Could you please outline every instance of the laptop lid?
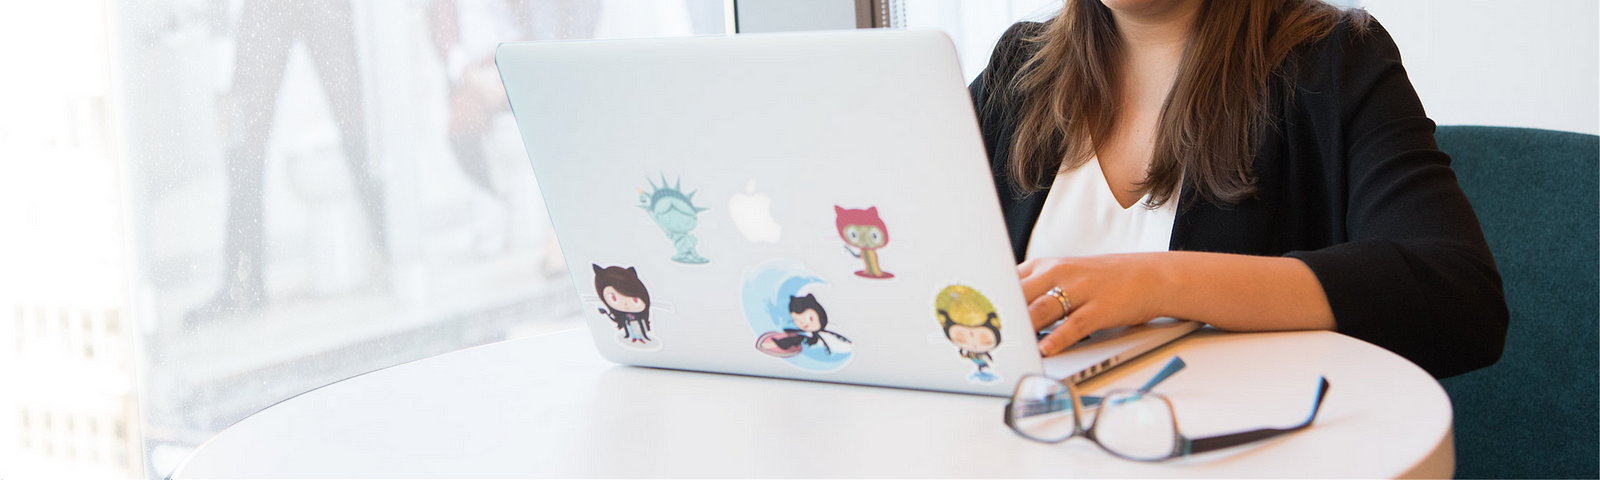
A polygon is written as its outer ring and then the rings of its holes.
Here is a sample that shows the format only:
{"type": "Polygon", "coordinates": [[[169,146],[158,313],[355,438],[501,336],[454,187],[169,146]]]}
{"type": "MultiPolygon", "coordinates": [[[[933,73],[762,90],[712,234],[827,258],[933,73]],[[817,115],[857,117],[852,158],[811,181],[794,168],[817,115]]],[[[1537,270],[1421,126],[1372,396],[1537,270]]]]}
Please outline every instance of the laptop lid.
{"type": "Polygon", "coordinates": [[[592,335],[602,356],[622,364],[1007,396],[1018,376],[1042,370],[972,105],[949,38],[934,31],[859,30],[813,33],[503,44],[496,60],[592,335]]]}

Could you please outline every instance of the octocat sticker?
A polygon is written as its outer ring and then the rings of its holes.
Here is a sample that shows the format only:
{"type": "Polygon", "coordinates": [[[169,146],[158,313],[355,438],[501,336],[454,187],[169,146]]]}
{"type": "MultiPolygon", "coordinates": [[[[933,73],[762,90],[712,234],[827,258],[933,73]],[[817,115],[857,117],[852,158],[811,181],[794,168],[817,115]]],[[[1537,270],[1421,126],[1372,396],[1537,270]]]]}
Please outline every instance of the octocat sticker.
{"type": "Polygon", "coordinates": [[[887,279],[894,278],[894,274],[881,270],[877,250],[886,246],[889,241],[887,226],[880,217],[875,206],[864,209],[848,209],[835,205],[836,227],[840,236],[847,244],[845,248],[852,256],[862,259],[865,265],[864,269],[856,272],[857,276],[874,279],[887,279]]]}
{"type": "Polygon", "coordinates": [[[991,371],[994,360],[990,354],[1001,342],[1001,320],[989,299],[972,287],[957,284],[946,287],[939,291],[934,302],[935,316],[948,340],[957,348],[961,357],[974,363],[977,370],[969,376],[968,380],[975,383],[992,384],[1001,381],[1001,377],[991,371]]]}
{"type": "Polygon", "coordinates": [[[649,292],[640,278],[635,268],[618,266],[604,267],[594,264],[593,268],[595,289],[600,303],[599,313],[614,323],[618,331],[616,339],[623,346],[634,350],[655,351],[662,347],[661,342],[652,336],[651,310],[658,307],[652,304],[649,292]]]}
{"type": "Polygon", "coordinates": [[[836,330],[843,320],[830,317],[824,305],[825,299],[812,288],[827,285],[824,281],[809,271],[799,261],[778,259],[768,261],[746,270],[740,292],[744,313],[756,337],[754,347],[762,353],[780,359],[797,368],[813,372],[832,372],[843,368],[852,360],[854,347],[851,340],[836,330]]]}

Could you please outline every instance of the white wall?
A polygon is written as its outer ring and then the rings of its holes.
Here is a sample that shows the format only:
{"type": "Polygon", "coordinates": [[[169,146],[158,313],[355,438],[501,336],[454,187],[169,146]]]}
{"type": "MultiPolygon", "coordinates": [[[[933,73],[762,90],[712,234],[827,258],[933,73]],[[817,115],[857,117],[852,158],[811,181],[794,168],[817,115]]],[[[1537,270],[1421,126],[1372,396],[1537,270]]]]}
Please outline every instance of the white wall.
{"type": "Polygon", "coordinates": [[[1595,0],[1364,0],[1359,3],[1381,22],[1399,45],[1407,71],[1430,116],[1441,125],[1469,124],[1529,127],[1600,134],[1600,19],[1600,7],[1595,0]]]}
{"type": "MultiPolygon", "coordinates": [[[[1600,1],[1586,0],[1326,0],[1339,6],[1363,6],[1385,26],[1401,49],[1407,71],[1430,116],[1441,125],[1488,125],[1529,127],[1600,134],[1600,20],[1600,1]]],[[[1047,18],[1061,6],[1061,0],[904,0],[909,28],[938,28],[953,37],[968,81],[981,72],[1000,33],[1016,20],[1047,18]]],[[[768,20],[785,24],[780,30],[847,28],[845,16],[853,12],[850,0],[741,0],[741,22],[766,32],[768,20]],[[801,25],[825,22],[829,27],[801,25]],[[838,17],[829,23],[820,17],[838,17]]]]}
{"type": "MultiPolygon", "coordinates": [[[[1401,49],[1408,73],[1431,118],[1442,125],[1488,125],[1530,127],[1600,134],[1600,12],[1600,2],[1586,0],[1337,0],[1329,3],[1367,8],[1389,31],[1401,49]]],[[[999,35],[1015,20],[1047,18],[1061,5],[1060,0],[906,0],[910,28],[939,28],[954,37],[968,81],[982,70],[999,35]]]]}
{"type": "Polygon", "coordinates": [[[938,29],[949,35],[956,47],[966,81],[971,82],[986,66],[999,38],[1012,24],[1022,20],[1041,21],[1054,17],[1062,7],[1062,0],[904,0],[906,27],[917,29],[938,29]]]}

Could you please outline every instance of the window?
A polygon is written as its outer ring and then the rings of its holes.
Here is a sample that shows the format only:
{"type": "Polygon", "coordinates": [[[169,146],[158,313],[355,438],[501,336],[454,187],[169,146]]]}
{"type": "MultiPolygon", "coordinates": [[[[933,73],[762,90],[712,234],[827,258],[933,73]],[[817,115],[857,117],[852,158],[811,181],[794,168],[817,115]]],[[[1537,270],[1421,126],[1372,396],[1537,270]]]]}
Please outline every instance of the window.
{"type": "MultiPolygon", "coordinates": [[[[127,418],[103,425],[103,432],[125,442],[101,453],[114,470],[80,470],[97,449],[74,448],[68,462],[62,437],[41,433],[31,443],[56,457],[27,471],[71,468],[72,476],[164,476],[183,455],[227,425],[279,400],[352,375],[461,348],[577,326],[578,311],[514,122],[509,114],[491,56],[501,41],[721,34],[726,24],[722,0],[173,0],[124,3],[99,0],[0,3],[0,53],[14,64],[31,66],[0,81],[0,226],[0,274],[0,290],[16,313],[16,359],[0,357],[0,366],[24,364],[57,373],[0,397],[0,411],[30,403],[60,407],[54,412],[33,409],[33,433],[78,415],[80,431],[102,428],[86,418],[127,418]],[[126,444],[140,420],[148,423],[147,462],[126,444]],[[137,339],[149,356],[124,355],[137,339]],[[70,405],[54,405],[63,395],[78,395],[70,405]]],[[[16,477],[15,462],[0,462],[0,478],[16,477]]],[[[11,459],[15,444],[0,442],[0,458],[11,459]]]]}
{"type": "Polygon", "coordinates": [[[15,308],[14,327],[13,335],[15,342],[15,349],[18,353],[23,349],[26,344],[25,332],[26,330],[26,321],[24,317],[25,310],[20,306],[15,308]]]}
{"type": "Polygon", "coordinates": [[[107,309],[105,312],[105,332],[108,337],[115,337],[120,335],[120,311],[116,309],[107,309]]]}
{"type": "MultiPolygon", "coordinates": [[[[108,100],[121,116],[115,163],[126,176],[127,229],[132,326],[153,355],[141,357],[140,400],[149,472],[165,476],[183,456],[226,426],[284,398],[364,372],[480,344],[578,326],[579,309],[493,61],[496,46],[505,41],[684,35],[724,33],[723,0],[420,0],[412,2],[361,0],[138,2],[109,12],[117,96],[108,100]]],[[[102,359],[123,348],[112,342],[94,347],[102,359]]],[[[108,314],[105,329],[110,338],[117,318],[108,314]]]]}
{"type": "Polygon", "coordinates": [[[90,312],[86,310],[81,312],[80,316],[81,326],[81,338],[80,338],[82,354],[85,360],[93,360],[95,355],[95,348],[96,338],[94,334],[94,323],[90,312]]]}

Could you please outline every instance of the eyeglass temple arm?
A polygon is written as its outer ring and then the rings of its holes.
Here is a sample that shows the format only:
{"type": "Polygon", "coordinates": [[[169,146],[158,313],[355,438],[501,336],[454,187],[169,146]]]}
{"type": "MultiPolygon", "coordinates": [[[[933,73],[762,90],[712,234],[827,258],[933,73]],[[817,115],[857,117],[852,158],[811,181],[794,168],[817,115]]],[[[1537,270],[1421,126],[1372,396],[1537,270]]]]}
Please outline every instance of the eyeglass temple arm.
{"type": "Polygon", "coordinates": [[[1186,364],[1180,357],[1174,356],[1158,373],[1137,390],[1140,393],[1147,393],[1156,386],[1172,375],[1186,367],[1186,364]]]}
{"type": "MultiPolygon", "coordinates": [[[[1140,393],[1147,393],[1166,379],[1185,368],[1187,364],[1180,357],[1174,356],[1158,373],[1137,390],[1140,393]]],[[[1099,396],[1080,396],[1079,400],[1084,408],[1097,406],[1103,402],[1104,398],[1099,396]]],[[[1010,417],[1008,412],[1005,418],[1009,426],[1010,424],[1010,417]]],[[[1008,403],[1007,412],[1011,409],[1008,403]]]]}
{"type": "MultiPolygon", "coordinates": [[[[1138,393],[1147,393],[1155,387],[1174,374],[1185,368],[1186,364],[1180,357],[1174,356],[1160,371],[1142,386],[1137,389],[1138,393]]],[[[1099,405],[1103,401],[1103,397],[1095,396],[1081,396],[1080,401],[1084,407],[1091,407],[1099,405]]]]}
{"type": "Polygon", "coordinates": [[[1321,381],[1317,397],[1309,417],[1301,424],[1286,428],[1268,428],[1204,438],[1187,440],[1187,447],[1185,451],[1190,454],[1196,454],[1228,448],[1258,441],[1304,429],[1312,425],[1319,412],[1323,400],[1331,384],[1323,377],[1321,381]]]}

